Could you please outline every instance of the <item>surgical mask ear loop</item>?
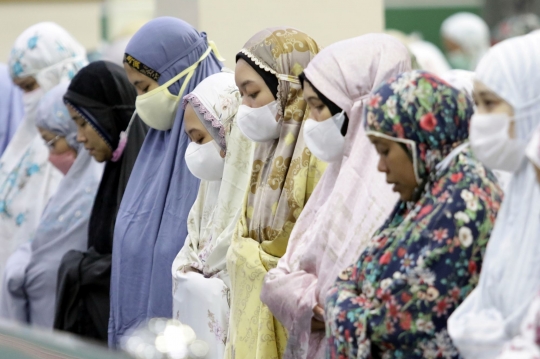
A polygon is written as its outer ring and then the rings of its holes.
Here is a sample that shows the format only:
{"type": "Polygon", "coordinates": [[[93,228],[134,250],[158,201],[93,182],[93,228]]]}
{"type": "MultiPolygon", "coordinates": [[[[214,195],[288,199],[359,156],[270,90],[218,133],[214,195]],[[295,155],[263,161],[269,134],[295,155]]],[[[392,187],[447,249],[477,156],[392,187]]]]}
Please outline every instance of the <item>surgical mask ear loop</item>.
{"type": "Polygon", "coordinates": [[[118,146],[114,152],[113,152],[111,161],[113,162],[117,162],[121,157],[124,151],[128,138],[128,134],[129,132],[134,119],[137,113],[137,111],[135,110],[125,131],[120,132],[120,138],[118,146]]]}

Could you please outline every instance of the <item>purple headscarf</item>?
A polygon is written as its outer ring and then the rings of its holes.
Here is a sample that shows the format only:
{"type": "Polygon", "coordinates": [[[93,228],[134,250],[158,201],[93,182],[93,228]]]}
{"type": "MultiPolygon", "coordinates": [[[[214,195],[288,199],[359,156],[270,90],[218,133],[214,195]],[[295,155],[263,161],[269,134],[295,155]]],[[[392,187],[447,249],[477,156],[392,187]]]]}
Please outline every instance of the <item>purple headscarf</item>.
{"type": "MultiPolygon", "coordinates": [[[[109,325],[109,345],[115,347],[127,330],[153,317],[172,317],[172,289],[171,266],[187,235],[187,216],[196,197],[199,182],[189,171],[184,160],[185,151],[189,143],[189,138],[183,130],[184,111],[179,107],[173,127],[170,131],[149,130],[132,173],[117,218],[114,239],[111,286],[111,313],[109,325]]],[[[197,61],[208,48],[206,34],[198,32],[184,21],[170,17],[162,17],[149,22],[136,33],[126,48],[126,53],[160,74],[158,84],[163,84],[197,61]]],[[[199,64],[185,91],[187,95],[205,78],[220,71],[222,65],[212,53],[199,64]]],[[[168,89],[177,95],[184,78],[168,89]]]]}

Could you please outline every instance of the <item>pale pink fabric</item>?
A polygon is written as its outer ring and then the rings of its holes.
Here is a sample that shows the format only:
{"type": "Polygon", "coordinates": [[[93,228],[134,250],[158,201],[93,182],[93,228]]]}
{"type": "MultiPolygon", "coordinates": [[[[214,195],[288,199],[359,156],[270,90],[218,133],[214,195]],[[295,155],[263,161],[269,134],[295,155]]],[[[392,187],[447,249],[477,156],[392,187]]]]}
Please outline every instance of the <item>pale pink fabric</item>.
{"type": "Polygon", "coordinates": [[[330,164],[303,211],[290,237],[286,253],[280,260],[277,267],[267,274],[261,297],[275,316],[287,329],[289,336],[285,358],[323,358],[325,351],[324,331],[311,334],[312,309],[318,303],[323,306],[326,292],[333,283],[339,272],[358,258],[366,243],[391,211],[398,198],[386,183],[384,174],[377,172],[378,155],[368,139],[362,127],[363,109],[369,95],[381,82],[410,69],[410,59],[408,51],[399,41],[388,35],[380,34],[370,34],[336,43],[324,49],[313,59],[305,70],[306,78],[327,97],[347,113],[350,119],[345,142],[344,159],[340,162],[330,164]]]}

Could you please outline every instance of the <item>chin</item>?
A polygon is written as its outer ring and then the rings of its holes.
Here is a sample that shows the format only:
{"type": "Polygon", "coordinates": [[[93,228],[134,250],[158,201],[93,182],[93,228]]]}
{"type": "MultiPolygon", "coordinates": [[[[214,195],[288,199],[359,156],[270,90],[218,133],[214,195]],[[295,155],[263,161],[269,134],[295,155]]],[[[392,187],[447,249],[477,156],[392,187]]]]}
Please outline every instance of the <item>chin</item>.
{"type": "Polygon", "coordinates": [[[99,155],[93,155],[93,157],[98,163],[102,163],[106,161],[106,159],[104,159],[102,155],[98,154],[99,155]]]}

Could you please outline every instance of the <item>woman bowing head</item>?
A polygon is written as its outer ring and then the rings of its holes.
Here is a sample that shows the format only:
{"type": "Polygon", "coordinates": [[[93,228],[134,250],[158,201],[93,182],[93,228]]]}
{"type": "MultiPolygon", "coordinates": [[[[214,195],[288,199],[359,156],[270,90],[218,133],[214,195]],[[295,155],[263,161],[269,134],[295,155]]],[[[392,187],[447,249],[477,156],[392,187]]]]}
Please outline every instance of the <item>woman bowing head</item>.
{"type": "Polygon", "coordinates": [[[422,71],[406,72],[384,83],[372,96],[366,109],[366,132],[380,156],[377,168],[386,175],[386,180],[400,196],[400,200],[386,221],[376,233],[356,263],[344,270],[328,293],[325,310],[330,358],[358,358],[381,357],[427,358],[440,351],[448,358],[458,358],[458,352],[451,342],[446,328],[448,317],[474,288],[478,282],[484,252],[500,206],[502,193],[493,174],[474,157],[468,147],[469,124],[473,108],[465,93],[455,89],[436,76],[422,71]]]}
{"type": "Polygon", "coordinates": [[[258,358],[281,357],[286,344],[286,334],[284,328],[272,315],[268,307],[261,302],[260,295],[264,277],[268,270],[275,267],[286,250],[290,233],[327,165],[313,156],[305,144],[302,131],[308,112],[298,77],[319,51],[317,43],[306,34],[296,29],[281,27],[262,30],[251,38],[238,54],[235,75],[236,82],[242,96],[242,102],[237,115],[238,126],[247,137],[256,143],[247,195],[237,229],[228,252],[227,263],[231,284],[231,311],[228,348],[225,357],[254,357],[258,358]]]}
{"type": "Polygon", "coordinates": [[[216,47],[207,37],[182,20],[170,17],[161,17],[148,22],[133,37],[126,48],[124,67],[128,77],[137,90],[136,109],[142,120],[151,128],[146,138],[118,214],[115,231],[115,243],[111,289],[111,311],[109,333],[110,346],[116,346],[127,330],[153,317],[172,317],[172,283],[171,266],[187,235],[187,221],[189,212],[196,198],[199,180],[190,173],[184,158],[190,139],[184,128],[184,111],[180,100],[192,91],[205,78],[220,71],[222,65],[218,58],[216,47]]]}

